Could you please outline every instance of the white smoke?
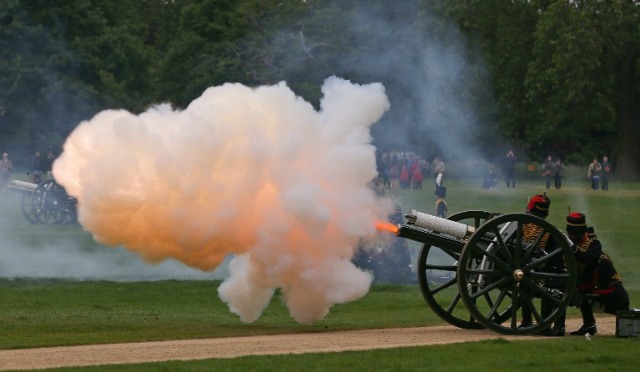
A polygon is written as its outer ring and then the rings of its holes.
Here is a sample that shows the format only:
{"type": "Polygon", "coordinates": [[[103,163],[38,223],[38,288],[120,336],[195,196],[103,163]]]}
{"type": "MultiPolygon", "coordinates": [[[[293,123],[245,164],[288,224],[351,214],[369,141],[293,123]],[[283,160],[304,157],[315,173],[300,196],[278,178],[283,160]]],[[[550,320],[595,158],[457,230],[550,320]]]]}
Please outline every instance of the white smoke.
{"type": "Polygon", "coordinates": [[[235,255],[229,266],[230,275],[219,288],[219,295],[244,322],[255,322],[269,302],[276,288],[280,288],[293,319],[302,323],[310,323],[325,316],[332,305],[358,299],[368,291],[372,278],[349,262],[359,239],[375,233],[375,221],[384,219],[390,209],[388,201],[378,200],[366,185],[376,175],[375,148],[371,145],[370,128],[390,106],[382,84],[357,85],[333,76],[325,81],[320,111],[297,96],[283,83],[254,89],[238,84],[228,84],[208,89],[183,111],[173,111],[166,105],[155,107],[139,115],[114,110],[104,111],[79,125],[65,142],[63,152],[53,165],[54,176],[78,202],[79,222],[101,243],[111,246],[121,245],[155,263],[171,258],[202,270],[214,270],[229,253],[235,255]]]}

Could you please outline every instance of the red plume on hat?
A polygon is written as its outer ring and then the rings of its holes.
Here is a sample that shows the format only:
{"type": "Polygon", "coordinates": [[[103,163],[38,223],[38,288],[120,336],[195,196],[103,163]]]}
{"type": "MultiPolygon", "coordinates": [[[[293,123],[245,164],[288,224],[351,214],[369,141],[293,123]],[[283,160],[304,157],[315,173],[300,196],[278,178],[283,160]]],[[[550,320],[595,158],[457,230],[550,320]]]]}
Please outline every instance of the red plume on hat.
{"type": "Polygon", "coordinates": [[[574,212],[569,214],[566,219],[567,223],[566,230],[569,235],[581,235],[585,233],[587,229],[586,222],[586,217],[583,213],[574,212]]]}
{"type": "Polygon", "coordinates": [[[532,214],[536,216],[541,218],[545,218],[548,216],[550,204],[551,202],[549,198],[545,195],[534,195],[529,201],[527,207],[527,211],[532,214]]]}

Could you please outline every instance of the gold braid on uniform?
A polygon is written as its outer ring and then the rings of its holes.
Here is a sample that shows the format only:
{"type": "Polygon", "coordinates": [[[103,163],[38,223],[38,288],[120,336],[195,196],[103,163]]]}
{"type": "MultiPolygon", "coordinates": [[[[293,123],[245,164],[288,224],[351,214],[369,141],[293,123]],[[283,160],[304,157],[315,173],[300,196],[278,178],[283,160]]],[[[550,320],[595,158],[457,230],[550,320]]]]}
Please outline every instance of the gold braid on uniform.
{"type": "Polygon", "coordinates": [[[582,242],[578,244],[576,244],[574,252],[578,252],[585,253],[589,248],[593,240],[596,238],[590,235],[587,235],[587,239],[586,239],[582,242]]]}
{"type": "MultiPolygon", "coordinates": [[[[527,223],[523,225],[523,239],[529,243],[533,243],[541,233],[543,229],[542,227],[534,223],[527,223]]],[[[550,236],[550,233],[545,233],[540,239],[538,243],[538,248],[545,249],[548,240],[550,236]]]]}
{"type": "MultiPolygon", "coordinates": [[[[575,245],[573,251],[576,255],[577,258],[580,257],[587,252],[593,240],[596,240],[595,235],[591,235],[587,234],[587,238],[581,243],[575,245]]],[[[586,263],[581,259],[577,259],[576,262],[576,266],[577,272],[581,275],[584,271],[586,267],[586,263]]]]}
{"type": "MultiPolygon", "coordinates": [[[[621,277],[616,271],[615,274],[609,279],[611,279],[611,283],[620,282],[621,282],[621,277]]],[[[602,253],[599,259],[599,261],[604,259],[605,260],[612,262],[611,258],[606,253],[602,253]]]]}

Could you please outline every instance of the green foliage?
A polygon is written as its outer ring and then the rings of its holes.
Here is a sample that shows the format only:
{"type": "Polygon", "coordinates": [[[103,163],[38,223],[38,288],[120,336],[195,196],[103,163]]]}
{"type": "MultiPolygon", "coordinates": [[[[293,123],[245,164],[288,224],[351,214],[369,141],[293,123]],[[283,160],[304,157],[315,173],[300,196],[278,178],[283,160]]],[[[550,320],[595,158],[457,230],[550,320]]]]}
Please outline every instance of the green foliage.
{"type": "Polygon", "coordinates": [[[618,158],[623,172],[639,168],[635,160],[638,154],[630,143],[636,140],[631,124],[639,119],[637,107],[640,103],[640,86],[637,72],[629,69],[637,64],[640,48],[637,43],[640,12],[637,6],[628,1],[605,2],[588,0],[578,1],[516,1],[508,2],[490,1],[448,1],[440,10],[445,16],[455,20],[459,27],[485,50],[485,56],[490,62],[499,110],[497,125],[506,138],[533,159],[544,157],[549,153],[578,161],[604,154],[618,158]]]}
{"type": "Polygon", "coordinates": [[[319,107],[319,87],[327,76],[337,75],[362,83],[383,82],[393,107],[374,130],[375,145],[391,147],[409,146],[433,149],[432,153],[449,151],[441,139],[432,138],[438,127],[458,125],[467,136],[465,143],[491,158],[504,151],[503,144],[521,149],[521,157],[540,158],[549,153],[578,160],[606,153],[617,162],[620,172],[631,173],[640,169],[640,150],[635,145],[638,136],[635,125],[640,119],[640,8],[633,1],[563,0],[511,1],[486,0],[389,2],[380,0],[318,1],[207,0],[83,1],[7,0],[0,3],[0,140],[17,158],[38,148],[57,147],[78,122],[105,108],[123,108],[137,113],[156,103],[168,102],[181,109],[209,87],[232,81],[254,86],[285,81],[295,92],[319,107]],[[423,60],[426,55],[437,55],[452,71],[430,71],[423,60]],[[394,139],[388,132],[413,134],[409,139],[394,139]],[[434,89],[439,94],[426,95],[424,91],[434,89]]]}
{"type": "MultiPolygon", "coordinates": [[[[537,153],[542,154],[548,152],[563,156],[579,152],[581,147],[600,148],[604,145],[602,139],[612,136],[616,127],[613,106],[615,101],[611,100],[612,80],[608,74],[610,70],[603,71],[601,61],[606,58],[602,53],[604,40],[598,31],[590,14],[584,11],[578,11],[571,5],[559,2],[549,7],[541,17],[536,30],[536,40],[525,83],[528,91],[525,102],[532,117],[527,128],[527,137],[531,143],[537,144],[537,153]]],[[[604,151],[611,151],[610,147],[604,151]]]]}

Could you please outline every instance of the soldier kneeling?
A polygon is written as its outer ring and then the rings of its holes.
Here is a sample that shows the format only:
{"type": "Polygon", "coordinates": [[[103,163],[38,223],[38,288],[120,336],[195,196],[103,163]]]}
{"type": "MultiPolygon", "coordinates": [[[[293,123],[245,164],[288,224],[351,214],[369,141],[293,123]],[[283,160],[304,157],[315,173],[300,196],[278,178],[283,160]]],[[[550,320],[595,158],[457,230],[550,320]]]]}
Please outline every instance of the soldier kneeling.
{"type": "Polygon", "coordinates": [[[573,243],[573,249],[576,259],[578,277],[577,288],[577,298],[582,298],[576,305],[580,307],[583,320],[581,328],[569,334],[574,335],[597,334],[597,327],[592,308],[596,306],[606,313],[615,315],[617,311],[629,309],[629,297],[622,283],[621,277],[617,272],[610,257],[602,251],[602,245],[593,232],[588,233],[585,215],[580,213],[571,213],[567,218],[566,232],[573,243]]]}

